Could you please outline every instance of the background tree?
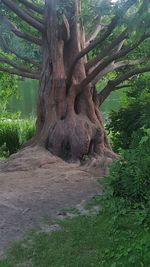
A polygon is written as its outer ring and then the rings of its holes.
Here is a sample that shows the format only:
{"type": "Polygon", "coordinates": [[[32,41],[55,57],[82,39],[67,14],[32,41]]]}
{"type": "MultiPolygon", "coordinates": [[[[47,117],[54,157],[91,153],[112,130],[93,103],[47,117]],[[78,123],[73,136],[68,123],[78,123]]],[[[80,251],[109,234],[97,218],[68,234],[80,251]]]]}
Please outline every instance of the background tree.
{"type": "Polygon", "coordinates": [[[37,109],[36,135],[28,142],[28,146],[40,144],[58,156],[74,160],[79,159],[88,154],[110,157],[115,156],[109,144],[100,113],[99,108],[112,91],[117,90],[123,87],[128,87],[128,80],[133,76],[142,73],[150,71],[149,58],[149,51],[146,49],[150,35],[149,28],[150,24],[149,9],[149,0],[143,0],[138,1],[134,0],[120,1],[114,6],[110,1],[102,1],[58,0],[33,1],[23,0],[18,1],[6,0],[1,0],[2,4],[0,17],[3,25],[18,37],[28,42],[33,44],[33,50],[37,46],[42,53],[42,63],[37,62],[37,58],[19,53],[6,42],[4,37],[3,48],[12,54],[13,58],[3,55],[0,58],[0,71],[5,72],[29,78],[38,79],[40,84],[37,109]],[[97,84],[101,87],[99,92],[96,88],[97,84]]]}

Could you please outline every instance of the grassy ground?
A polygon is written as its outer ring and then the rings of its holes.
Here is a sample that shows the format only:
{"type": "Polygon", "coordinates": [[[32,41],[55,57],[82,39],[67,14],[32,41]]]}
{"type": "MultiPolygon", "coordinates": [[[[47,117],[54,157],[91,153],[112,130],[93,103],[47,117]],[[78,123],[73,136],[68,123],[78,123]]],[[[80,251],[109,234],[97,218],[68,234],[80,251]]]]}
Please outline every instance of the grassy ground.
{"type": "Polygon", "coordinates": [[[119,216],[117,216],[111,212],[101,211],[97,215],[87,216],[78,216],[74,218],[59,222],[62,230],[48,234],[44,233],[30,233],[20,242],[15,244],[11,250],[7,253],[7,259],[0,261],[0,267],[88,267],[92,266],[97,267],[130,267],[134,266],[139,267],[150,267],[150,231],[146,226],[142,227],[141,217],[138,217],[138,212],[132,212],[130,211],[123,214],[123,209],[119,216]]]}

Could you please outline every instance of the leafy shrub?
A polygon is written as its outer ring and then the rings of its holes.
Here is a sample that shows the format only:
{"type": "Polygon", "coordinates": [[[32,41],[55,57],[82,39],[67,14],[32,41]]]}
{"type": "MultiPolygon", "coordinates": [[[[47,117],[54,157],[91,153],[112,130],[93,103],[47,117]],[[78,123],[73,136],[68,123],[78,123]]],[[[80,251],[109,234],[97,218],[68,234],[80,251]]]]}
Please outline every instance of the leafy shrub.
{"type": "Polygon", "coordinates": [[[145,75],[135,81],[133,78],[132,87],[126,94],[124,106],[118,111],[112,111],[110,114],[109,118],[109,122],[106,127],[107,127],[108,132],[111,132],[111,140],[113,148],[115,151],[119,151],[121,147],[121,149],[129,149],[131,145],[133,138],[133,137],[137,131],[141,138],[142,134],[141,127],[150,128],[150,96],[149,87],[150,77],[149,75],[145,75]]]}
{"type": "Polygon", "coordinates": [[[6,121],[1,121],[0,124],[0,144],[1,148],[5,143],[6,145],[7,150],[8,148],[9,154],[15,153],[18,150],[20,146],[19,139],[19,135],[17,123],[6,121]]]}
{"type": "Polygon", "coordinates": [[[30,119],[28,120],[22,120],[19,124],[20,145],[21,145],[27,141],[28,140],[32,138],[35,132],[35,121],[34,119],[30,119]]]}
{"type": "Polygon", "coordinates": [[[1,157],[5,157],[10,155],[16,152],[20,148],[22,144],[28,140],[34,135],[35,131],[35,124],[34,120],[28,119],[30,120],[11,120],[7,119],[9,120],[1,120],[0,123],[0,155],[1,157]]]}
{"type": "MultiPolygon", "coordinates": [[[[1,72],[0,75],[0,116],[4,113],[5,113],[7,109],[8,103],[12,95],[18,96],[18,93],[17,88],[18,90],[17,84],[17,80],[16,76],[11,75],[7,73],[1,72]]],[[[1,53],[2,55],[2,50],[1,53]]],[[[4,55],[5,57],[5,54],[4,55]]]]}
{"type": "Polygon", "coordinates": [[[131,148],[128,150],[124,151],[123,159],[112,164],[109,177],[107,179],[107,184],[112,195],[116,197],[122,197],[129,200],[129,201],[147,203],[150,199],[150,156],[149,152],[150,144],[150,129],[146,129],[144,135],[140,141],[138,146],[135,148],[131,148]]]}
{"type": "Polygon", "coordinates": [[[9,152],[7,148],[6,143],[5,143],[1,146],[0,147],[0,159],[4,159],[8,157],[9,156],[9,152]]]}
{"type": "Polygon", "coordinates": [[[133,139],[133,134],[139,130],[143,127],[149,128],[150,126],[150,96],[148,100],[143,103],[138,103],[140,104],[134,103],[130,104],[128,107],[122,108],[117,112],[115,111],[111,112],[110,117],[110,121],[108,125],[107,126],[108,131],[111,131],[112,135],[111,133],[112,144],[115,151],[117,151],[120,149],[118,148],[127,149],[130,147],[133,139]]]}

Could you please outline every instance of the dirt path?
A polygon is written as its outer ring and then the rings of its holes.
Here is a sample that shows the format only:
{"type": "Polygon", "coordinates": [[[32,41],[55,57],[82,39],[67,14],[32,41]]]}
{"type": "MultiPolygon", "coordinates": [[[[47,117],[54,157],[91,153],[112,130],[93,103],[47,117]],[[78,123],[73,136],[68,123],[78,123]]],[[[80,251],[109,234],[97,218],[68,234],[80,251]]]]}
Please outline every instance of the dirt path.
{"type": "Polygon", "coordinates": [[[10,161],[0,166],[1,170],[0,175],[0,255],[2,255],[5,249],[9,247],[13,241],[19,239],[28,229],[41,229],[48,218],[50,220],[55,218],[60,210],[73,207],[78,204],[83,200],[87,200],[95,194],[100,193],[100,187],[98,184],[96,175],[81,169],[75,164],[68,164],[55,157],[50,156],[41,150],[41,152],[32,150],[29,157],[29,153],[22,152],[26,155],[22,161],[14,156],[10,161]]]}

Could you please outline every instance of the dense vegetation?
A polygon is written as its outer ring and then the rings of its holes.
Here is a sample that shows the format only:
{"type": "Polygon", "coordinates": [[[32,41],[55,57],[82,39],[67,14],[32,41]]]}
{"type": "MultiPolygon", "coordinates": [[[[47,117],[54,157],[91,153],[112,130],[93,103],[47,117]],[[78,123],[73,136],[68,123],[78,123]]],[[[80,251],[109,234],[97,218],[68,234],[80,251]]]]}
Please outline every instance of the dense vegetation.
{"type": "Polygon", "coordinates": [[[134,145],[136,146],[136,142],[138,143],[141,137],[144,133],[144,129],[150,128],[150,75],[148,74],[146,75],[142,75],[135,79],[134,77],[131,81],[131,86],[130,90],[127,90],[126,97],[122,100],[123,104],[122,108],[119,109],[119,111],[112,111],[109,117],[109,122],[107,126],[109,133],[111,133],[112,145],[116,152],[120,149],[127,149],[134,145]]]}
{"type": "Polygon", "coordinates": [[[35,120],[33,119],[26,119],[22,120],[20,119],[16,119],[11,117],[11,119],[4,119],[4,118],[0,120],[0,158],[6,158],[12,154],[17,152],[18,150],[21,146],[23,144],[32,137],[35,131],[35,120]]]}

